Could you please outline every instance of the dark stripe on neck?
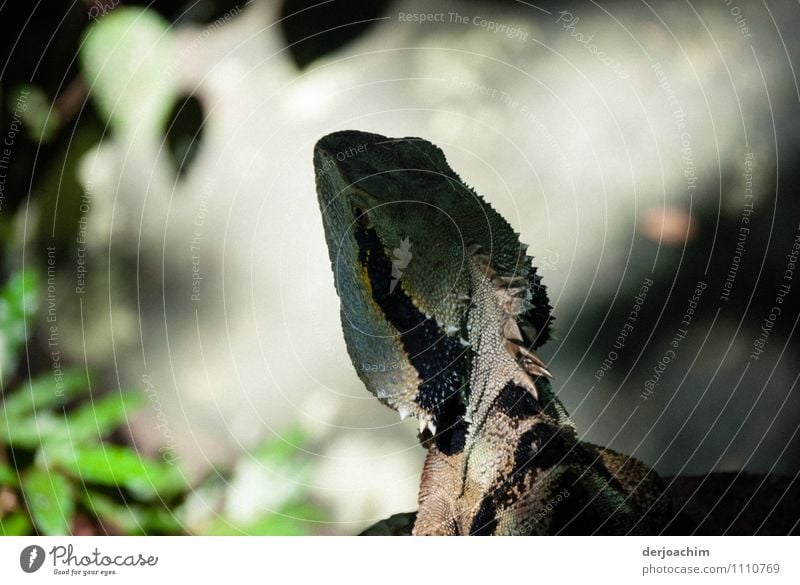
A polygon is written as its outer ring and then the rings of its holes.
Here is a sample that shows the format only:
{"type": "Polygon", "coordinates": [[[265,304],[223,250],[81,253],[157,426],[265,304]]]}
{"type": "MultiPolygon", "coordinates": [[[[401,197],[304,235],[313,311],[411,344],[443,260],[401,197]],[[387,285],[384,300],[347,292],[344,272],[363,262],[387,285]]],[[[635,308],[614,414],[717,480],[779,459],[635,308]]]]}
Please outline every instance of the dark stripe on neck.
{"type": "Polygon", "coordinates": [[[498,523],[496,506],[494,500],[491,495],[487,495],[481,502],[478,510],[473,519],[470,527],[469,534],[475,536],[490,536],[494,534],[498,523]]]}
{"type": "Polygon", "coordinates": [[[405,352],[422,381],[414,400],[428,412],[434,415],[439,431],[436,438],[437,447],[447,455],[462,450],[466,433],[466,425],[463,420],[465,408],[458,392],[468,379],[468,366],[467,351],[456,339],[445,334],[432,319],[428,319],[413,303],[400,281],[390,293],[392,264],[381,241],[374,230],[359,227],[355,231],[355,237],[359,250],[359,262],[366,268],[372,291],[372,297],[391,325],[398,331],[405,352]]]}
{"type": "Polygon", "coordinates": [[[526,419],[534,416],[541,415],[543,411],[541,406],[528,389],[509,381],[505,385],[498,394],[495,400],[495,407],[510,417],[516,419],[526,419]]]}

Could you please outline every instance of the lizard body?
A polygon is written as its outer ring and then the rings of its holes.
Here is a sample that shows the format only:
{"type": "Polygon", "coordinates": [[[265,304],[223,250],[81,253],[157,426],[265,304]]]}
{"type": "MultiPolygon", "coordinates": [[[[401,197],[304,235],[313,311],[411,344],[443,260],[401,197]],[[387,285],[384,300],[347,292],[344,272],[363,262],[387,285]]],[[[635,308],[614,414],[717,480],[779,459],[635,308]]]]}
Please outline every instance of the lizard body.
{"type": "Polygon", "coordinates": [[[314,148],[317,191],[341,312],[347,350],[364,384],[383,404],[420,420],[420,439],[427,449],[413,534],[618,534],[651,532],[665,511],[658,476],[638,461],[579,440],[574,425],[551,388],[550,373],[534,351],[549,338],[551,305],[526,249],[507,221],[453,173],[440,149],[421,138],[396,138],[345,130],[324,136],[314,148]]]}

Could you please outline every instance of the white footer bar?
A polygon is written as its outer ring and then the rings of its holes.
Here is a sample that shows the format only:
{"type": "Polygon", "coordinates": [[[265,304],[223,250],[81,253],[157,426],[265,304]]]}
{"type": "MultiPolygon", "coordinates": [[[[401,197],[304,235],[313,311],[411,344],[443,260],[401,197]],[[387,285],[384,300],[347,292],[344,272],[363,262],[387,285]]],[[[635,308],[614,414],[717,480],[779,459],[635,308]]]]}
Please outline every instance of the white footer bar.
{"type": "Polygon", "coordinates": [[[330,580],[351,584],[432,583],[495,585],[522,583],[540,584],[592,582],[619,584],[655,582],[672,583],[678,578],[705,583],[800,583],[798,540],[788,537],[572,537],[488,538],[279,537],[0,537],[0,584],[33,583],[181,583],[180,579],[201,579],[203,583],[257,582],[262,583],[310,582],[324,583],[330,580]]]}

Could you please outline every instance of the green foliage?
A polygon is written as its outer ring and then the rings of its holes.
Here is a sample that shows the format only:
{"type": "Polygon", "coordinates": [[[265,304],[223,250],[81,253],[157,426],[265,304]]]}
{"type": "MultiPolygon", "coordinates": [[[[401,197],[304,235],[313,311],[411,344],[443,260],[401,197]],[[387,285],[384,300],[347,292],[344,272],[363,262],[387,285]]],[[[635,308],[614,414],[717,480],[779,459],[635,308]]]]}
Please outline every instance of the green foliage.
{"type": "MultiPolygon", "coordinates": [[[[0,535],[63,535],[72,533],[78,515],[89,518],[98,533],[147,534],[243,534],[300,535],[313,533],[326,516],[322,509],[308,502],[309,467],[301,449],[310,439],[301,428],[290,429],[283,437],[269,441],[238,461],[230,472],[213,473],[192,489],[177,466],[166,461],[144,458],[133,447],[116,444],[109,440],[145,402],[144,392],[126,391],[99,394],[93,390],[90,378],[83,372],[57,370],[22,380],[13,390],[4,390],[0,398],[0,493],[11,494],[19,505],[8,511],[0,507],[0,535]],[[215,511],[209,501],[221,503],[221,508],[215,511]]],[[[16,364],[30,335],[37,302],[38,279],[30,273],[14,275],[0,294],[0,347],[6,364],[16,364]]]]}
{"type": "Polygon", "coordinates": [[[31,513],[34,522],[41,533],[49,535],[60,535],[69,534],[71,522],[74,516],[75,508],[72,493],[72,487],[66,477],[57,473],[51,473],[46,469],[34,467],[25,471],[22,480],[22,488],[26,504],[31,513]]]}
{"type": "Polygon", "coordinates": [[[18,273],[12,276],[4,289],[0,293],[0,382],[6,380],[11,374],[11,368],[18,362],[18,355],[30,332],[31,318],[37,309],[38,301],[37,291],[39,283],[35,274],[30,271],[26,273],[18,273]]]}
{"type": "Polygon", "coordinates": [[[17,474],[12,468],[2,461],[0,461],[0,486],[6,485],[17,486],[18,484],[17,474]]]}
{"type": "Polygon", "coordinates": [[[308,487],[312,469],[303,456],[303,446],[309,442],[308,434],[301,428],[295,427],[288,430],[280,437],[268,441],[240,460],[229,474],[212,475],[186,502],[183,511],[186,516],[193,517],[192,507],[201,509],[206,515],[190,527],[194,532],[206,535],[308,535],[319,531],[321,524],[327,517],[325,511],[319,506],[309,501],[308,487]],[[218,509],[208,509],[208,500],[219,502],[218,509]],[[243,499],[247,504],[248,512],[243,515],[241,503],[243,499]],[[257,492],[250,491],[255,487],[257,492]]]}
{"type": "Polygon", "coordinates": [[[229,521],[223,518],[218,519],[203,533],[207,535],[223,536],[234,535],[291,536],[302,536],[312,534],[314,530],[314,524],[325,520],[325,515],[321,508],[309,504],[298,503],[283,506],[278,512],[264,514],[251,522],[242,524],[229,521]]]}
{"type": "Polygon", "coordinates": [[[92,510],[97,517],[118,527],[126,534],[137,535],[142,535],[154,532],[165,534],[179,534],[184,532],[183,526],[177,515],[164,507],[129,503],[122,504],[105,495],[96,493],[91,495],[84,494],[82,500],[87,509],[92,510]]]}
{"type": "MultiPolygon", "coordinates": [[[[18,392],[11,393],[4,401],[5,414],[8,419],[17,419],[31,415],[35,412],[58,406],[64,406],[68,401],[86,390],[88,383],[88,379],[85,375],[75,372],[67,372],[64,376],[60,376],[58,380],[50,373],[31,380],[27,380],[18,392]]],[[[0,421],[1,426],[4,421],[0,421]]]]}
{"type": "Polygon", "coordinates": [[[31,534],[32,528],[29,517],[24,512],[15,511],[4,517],[0,517],[0,534],[7,536],[23,536],[31,534]]]}
{"type": "MultiPolygon", "coordinates": [[[[70,534],[77,512],[88,514],[104,527],[130,534],[182,532],[180,525],[164,503],[178,500],[189,488],[179,469],[162,461],[143,458],[134,448],[108,443],[107,438],[144,404],[144,394],[126,391],[95,397],[88,377],[84,373],[69,371],[63,373],[50,372],[24,381],[19,387],[3,393],[0,411],[0,488],[13,490],[25,511],[13,510],[4,516],[0,509],[0,534],[24,534],[32,532],[49,535],[70,534]]],[[[12,363],[18,360],[20,351],[31,332],[31,319],[35,308],[37,279],[29,273],[13,276],[0,295],[0,316],[3,320],[2,345],[6,350],[5,359],[12,363]]]]}
{"type": "Polygon", "coordinates": [[[183,477],[176,468],[157,461],[144,459],[135,451],[129,448],[112,445],[93,445],[91,446],[78,446],[63,453],[59,461],[67,473],[85,482],[109,486],[123,486],[138,498],[144,500],[159,498],[165,499],[181,493],[186,487],[183,477]]]}

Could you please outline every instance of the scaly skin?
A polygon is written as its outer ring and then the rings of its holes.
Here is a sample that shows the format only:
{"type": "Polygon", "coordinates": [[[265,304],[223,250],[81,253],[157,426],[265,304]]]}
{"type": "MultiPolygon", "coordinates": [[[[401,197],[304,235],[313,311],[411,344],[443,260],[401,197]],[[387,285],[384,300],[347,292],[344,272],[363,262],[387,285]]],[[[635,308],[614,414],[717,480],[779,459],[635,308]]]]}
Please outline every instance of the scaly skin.
{"type": "Polygon", "coordinates": [[[451,170],[439,148],[420,138],[393,138],[346,130],[323,137],[314,149],[317,190],[341,311],[347,350],[365,386],[382,402],[400,413],[420,419],[420,438],[427,452],[413,534],[621,534],[655,532],[666,511],[659,480],[643,463],[578,440],[573,423],[551,389],[548,372],[534,350],[548,339],[551,306],[525,248],[507,222],[451,170]]]}

